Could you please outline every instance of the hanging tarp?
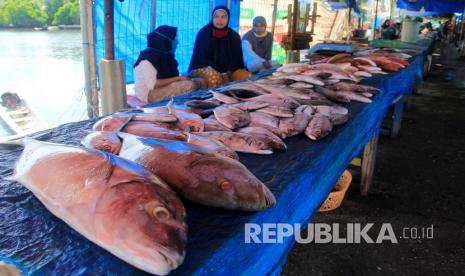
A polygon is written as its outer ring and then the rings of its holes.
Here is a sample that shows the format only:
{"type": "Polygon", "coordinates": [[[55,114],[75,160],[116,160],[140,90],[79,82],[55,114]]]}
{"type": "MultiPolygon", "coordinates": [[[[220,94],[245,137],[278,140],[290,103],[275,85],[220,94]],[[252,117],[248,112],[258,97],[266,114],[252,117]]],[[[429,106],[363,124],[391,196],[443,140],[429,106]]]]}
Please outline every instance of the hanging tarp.
{"type": "MultiPolygon", "coordinates": [[[[134,82],[134,73],[133,66],[139,54],[139,52],[146,48],[146,36],[151,31],[152,11],[155,11],[155,27],[162,25],[170,25],[178,28],[178,39],[179,43],[175,55],[178,62],[180,72],[186,72],[189,65],[197,32],[206,24],[210,21],[211,16],[210,14],[212,6],[221,5],[229,5],[231,10],[230,27],[237,31],[239,28],[239,22],[240,4],[239,0],[217,0],[212,2],[203,0],[158,0],[154,1],[144,0],[126,0],[123,2],[115,1],[114,12],[115,48],[115,59],[124,60],[126,65],[126,82],[129,84],[134,82]],[[155,3],[155,7],[152,7],[152,3],[155,3]]],[[[96,50],[97,60],[101,59],[105,56],[104,33],[104,0],[99,0],[94,2],[96,50]]]]}
{"type": "Polygon", "coordinates": [[[353,11],[357,13],[360,13],[360,9],[356,1],[357,0],[325,0],[327,1],[323,1],[329,8],[331,10],[337,10],[349,8],[352,8],[353,11]]]}
{"type": "Polygon", "coordinates": [[[463,0],[404,0],[397,0],[397,8],[404,9],[412,11],[423,11],[427,13],[434,14],[442,14],[461,13],[464,11],[465,5],[465,1],[463,0]]]}

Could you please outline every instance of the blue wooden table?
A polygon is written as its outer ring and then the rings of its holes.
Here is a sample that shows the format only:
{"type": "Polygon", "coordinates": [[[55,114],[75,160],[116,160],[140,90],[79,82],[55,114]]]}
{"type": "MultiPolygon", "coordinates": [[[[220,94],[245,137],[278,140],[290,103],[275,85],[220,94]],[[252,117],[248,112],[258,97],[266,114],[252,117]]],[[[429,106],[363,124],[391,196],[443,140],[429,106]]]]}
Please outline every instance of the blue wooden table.
{"type": "MultiPolygon", "coordinates": [[[[288,254],[294,244],[293,237],[285,238],[282,243],[270,244],[244,243],[244,223],[293,223],[308,224],[331,190],[335,182],[354,157],[359,153],[378,131],[389,105],[394,98],[412,88],[415,76],[419,73],[424,57],[419,55],[412,59],[411,66],[395,74],[378,76],[364,82],[381,88],[381,93],[374,97],[372,104],[352,103],[348,105],[351,117],[345,125],[336,127],[330,135],[317,142],[310,140],[303,135],[286,139],[288,150],[265,156],[246,154],[240,154],[241,161],[260,179],[271,189],[277,200],[276,206],[268,210],[254,213],[220,210],[185,202],[188,215],[189,235],[185,262],[172,274],[217,275],[231,275],[244,274],[249,275],[276,274],[280,272],[288,254]]],[[[1,159],[0,164],[0,255],[0,261],[14,264],[26,274],[39,275],[112,275],[145,274],[90,242],[47,211],[39,201],[27,190],[17,183],[2,178],[10,175],[21,150],[0,150],[1,159]]],[[[50,131],[49,141],[77,145],[80,139],[90,132],[94,120],[64,125],[50,131]]],[[[176,101],[180,103],[194,96],[203,96],[206,92],[198,92],[178,97],[176,101]]]]}

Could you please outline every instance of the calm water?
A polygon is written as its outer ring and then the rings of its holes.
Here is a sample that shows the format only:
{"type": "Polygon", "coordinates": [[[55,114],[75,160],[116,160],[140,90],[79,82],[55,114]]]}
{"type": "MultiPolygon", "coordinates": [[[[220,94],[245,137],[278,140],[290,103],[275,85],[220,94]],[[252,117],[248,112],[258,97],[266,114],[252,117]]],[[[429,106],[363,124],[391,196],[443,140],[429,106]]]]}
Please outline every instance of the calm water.
{"type": "MultiPolygon", "coordinates": [[[[42,31],[0,29],[0,94],[7,91],[15,92],[19,94],[21,98],[25,99],[36,115],[50,127],[54,127],[61,124],[86,119],[86,102],[83,89],[84,83],[84,77],[81,42],[81,34],[79,30],[42,31]]],[[[0,136],[6,135],[5,131],[0,128],[0,136]]]]}

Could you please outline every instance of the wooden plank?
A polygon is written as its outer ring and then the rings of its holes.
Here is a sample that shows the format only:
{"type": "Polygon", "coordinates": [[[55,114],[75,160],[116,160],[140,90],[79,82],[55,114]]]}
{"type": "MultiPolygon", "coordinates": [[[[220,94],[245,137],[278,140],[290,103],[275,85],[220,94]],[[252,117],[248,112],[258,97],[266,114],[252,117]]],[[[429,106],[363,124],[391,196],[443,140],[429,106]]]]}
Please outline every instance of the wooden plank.
{"type": "Polygon", "coordinates": [[[397,137],[401,127],[402,115],[403,115],[404,101],[402,96],[401,99],[395,102],[394,107],[393,119],[392,124],[390,136],[393,138],[397,137]]]}
{"type": "Polygon", "coordinates": [[[376,133],[367,144],[363,150],[362,159],[361,175],[360,194],[366,196],[372,183],[372,181],[374,170],[376,158],[377,149],[379,133],[376,133]]]}

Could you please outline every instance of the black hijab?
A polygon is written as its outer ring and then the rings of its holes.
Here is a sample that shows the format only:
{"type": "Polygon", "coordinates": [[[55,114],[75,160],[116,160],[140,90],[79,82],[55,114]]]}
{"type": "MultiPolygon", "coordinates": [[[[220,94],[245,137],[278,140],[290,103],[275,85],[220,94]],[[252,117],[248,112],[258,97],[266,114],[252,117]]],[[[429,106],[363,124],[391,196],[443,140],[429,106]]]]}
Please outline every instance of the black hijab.
{"type": "Polygon", "coordinates": [[[143,59],[148,61],[157,69],[157,78],[162,79],[179,76],[178,65],[172,50],[174,38],[176,38],[177,28],[169,26],[163,25],[147,35],[147,48],[141,52],[134,66],[135,68],[143,59]]]}
{"type": "MultiPolygon", "coordinates": [[[[222,73],[229,71],[234,71],[237,69],[244,68],[240,36],[232,29],[227,26],[220,30],[213,25],[213,18],[209,23],[200,30],[197,35],[189,68],[189,72],[193,70],[209,66],[222,73]],[[215,37],[214,32],[224,35],[223,37],[215,37]]],[[[229,26],[230,13],[228,8],[224,6],[216,6],[212,13],[212,18],[217,10],[224,10],[228,15],[228,24],[229,26]]]]}

